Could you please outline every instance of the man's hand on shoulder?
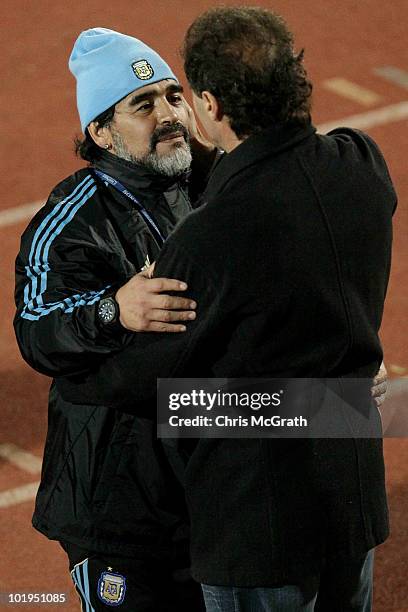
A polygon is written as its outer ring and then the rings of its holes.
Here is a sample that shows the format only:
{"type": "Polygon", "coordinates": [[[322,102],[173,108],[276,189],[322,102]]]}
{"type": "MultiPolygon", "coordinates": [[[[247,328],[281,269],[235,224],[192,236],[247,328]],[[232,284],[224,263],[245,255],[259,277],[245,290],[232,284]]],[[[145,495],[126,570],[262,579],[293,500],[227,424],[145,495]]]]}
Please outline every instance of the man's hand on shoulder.
{"type": "Polygon", "coordinates": [[[127,330],[135,332],[182,332],[187,329],[181,322],[192,320],[196,317],[195,309],[197,304],[190,299],[169,295],[168,292],[179,292],[186,291],[187,287],[186,283],[175,279],[161,278],[151,278],[154,268],[154,264],[133,277],[117,291],[115,298],[119,305],[120,313],[120,322],[127,330]]]}

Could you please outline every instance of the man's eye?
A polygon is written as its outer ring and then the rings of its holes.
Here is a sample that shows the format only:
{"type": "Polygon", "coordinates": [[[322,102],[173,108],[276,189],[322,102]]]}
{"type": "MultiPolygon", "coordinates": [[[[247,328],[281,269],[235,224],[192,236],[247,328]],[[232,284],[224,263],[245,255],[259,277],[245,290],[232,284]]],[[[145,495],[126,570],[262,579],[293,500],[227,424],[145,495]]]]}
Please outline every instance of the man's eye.
{"type": "Polygon", "coordinates": [[[170,95],[169,101],[173,104],[177,104],[182,102],[182,97],[179,95],[172,95],[171,97],[170,95]]]}
{"type": "Polygon", "coordinates": [[[151,102],[147,102],[145,103],[136,110],[140,111],[143,111],[151,109],[153,105],[151,102]]]}

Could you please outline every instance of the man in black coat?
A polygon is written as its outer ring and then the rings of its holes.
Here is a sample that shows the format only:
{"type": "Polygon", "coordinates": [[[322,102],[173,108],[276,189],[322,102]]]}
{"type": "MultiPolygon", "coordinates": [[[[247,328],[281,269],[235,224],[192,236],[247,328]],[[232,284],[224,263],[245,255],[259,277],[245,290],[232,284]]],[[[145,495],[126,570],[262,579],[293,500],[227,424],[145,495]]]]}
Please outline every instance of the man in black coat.
{"type": "MultiPolygon", "coordinates": [[[[60,380],[60,391],[77,401],[96,401],[133,413],[146,409],[159,377],[253,377],[312,378],[374,377],[383,357],[378,334],[389,275],[392,232],[391,221],[397,199],[383,158],[376,144],[366,134],[342,127],[325,136],[317,134],[309,116],[311,87],[302,64],[302,56],[294,53],[292,36],[282,18],[258,8],[223,8],[210,11],[197,19],[187,33],[184,50],[186,74],[193,91],[196,111],[211,139],[226,152],[209,181],[204,206],[190,215],[167,241],[157,261],[155,275],[186,280],[191,297],[199,304],[197,316],[185,334],[170,336],[139,335],[131,347],[108,359],[98,372],[84,380],[60,380]]],[[[364,611],[371,610],[372,549],[388,537],[388,525],[381,438],[274,440],[260,439],[201,439],[192,454],[184,478],[191,517],[193,576],[202,583],[208,610],[364,611]]]]}

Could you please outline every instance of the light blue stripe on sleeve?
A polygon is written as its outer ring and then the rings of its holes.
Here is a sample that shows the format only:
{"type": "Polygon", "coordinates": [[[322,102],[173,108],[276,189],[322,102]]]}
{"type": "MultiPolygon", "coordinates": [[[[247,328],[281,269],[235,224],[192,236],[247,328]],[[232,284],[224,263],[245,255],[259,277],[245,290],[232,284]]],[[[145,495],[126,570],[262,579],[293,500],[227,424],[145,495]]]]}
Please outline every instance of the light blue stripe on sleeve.
{"type": "Polygon", "coordinates": [[[38,228],[34,236],[26,268],[27,275],[31,281],[31,297],[29,294],[30,284],[28,283],[25,289],[24,298],[26,303],[28,302],[30,297],[34,298],[37,288],[37,277],[41,272],[41,270],[35,268],[34,260],[34,256],[38,248],[38,242],[44,229],[43,239],[49,234],[49,228],[46,227],[59,213],[64,206],[71,206],[71,200],[74,196],[74,201],[76,201],[75,195],[76,196],[80,197],[89,186],[94,183],[94,182],[91,176],[87,176],[68,197],[54,207],[52,211],[48,214],[38,228]]]}
{"type": "Polygon", "coordinates": [[[29,267],[26,268],[28,276],[32,279],[32,287],[31,298],[35,295],[37,280],[36,276],[32,274],[31,269],[38,273],[35,268],[34,254],[37,253],[37,257],[40,252],[41,246],[48,235],[51,227],[47,228],[41,240],[40,237],[43,231],[50,223],[55,225],[55,217],[59,214],[62,208],[62,216],[64,215],[69,206],[79,198],[94,181],[92,177],[88,175],[74,190],[70,195],[54,207],[52,211],[48,214],[38,228],[34,236],[29,256],[29,267]]]}
{"type": "Polygon", "coordinates": [[[63,301],[50,303],[45,306],[47,307],[38,307],[31,311],[35,313],[24,311],[21,316],[29,320],[38,320],[40,317],[45,316],[56,309],[60,309],[67,313],[71,313],[78,306],[92,305],[101,299],[102,295],[112,286],[109,285],[97,292],[93,291],[75,295],[70,298],[65,298],[63,301]]]}
{"type": "Polygon", "coordinates": [[[47,274],[50,270],[48,259],[49,250],[52,243],[58,235],[62,232],[65,227],[73,218],[78,210],[90,199],[97,189],[96,184],[74,207],[66,219],[59,224],[51,235],[45,247],[43,255],[44,266],[44,270],[41,274],[41,286],[40,293],[37,297],[37,302],[39,305],[43,305],[42,296],[47,286],[47,274]]]}
{"type": "MultiPolygon", "coordinates": [[[[85,191],[91,185],[87,185],[71,202],[67,203],[61,212],[52,222],[37,247],[35,259],[34,270],[41,273],[42,284],[40,292],[41,294],[44,290],[43,281],[44,276],[49,270],[48,259],[49,249],[52,242],[61,232],[64,228],[72,219],[75,215],[77,211],[93,194],[97,188],[95,184],[84,196],[85,191]],[[43,254],[41,256],[41,249],[47,237],[48,240],[45,246],[43,254]],[[68,211],[70,211],[68,216],[64,218],[68,211]],[[78,199],[82,197],[82,199],[77,204],[78,199]]],[[[91,184],[94,184],[93,180],[91,184]]]]}
{"type": "MultiPolygon", "coordinates": [[[[35,255],[35,266],[31,269],[27,267],[27,273],[32,281],[31,299],[28,299],[29,291],[26,286],[24,294],[25,305],[21,317],[31,320],[36,320],[59,308],[66,312],[72,312],[75,307],[95,304],[109,287],[106,287],[100,291],[92,291],[68,297],[61,301],[44,304],[43,295],[47,287],[47,278],[50,267],[48,261],[49,250],[52,243],[74,217],[76,213],[92,196],[97,188],[92,177],[80,191],[76,190],[76,194],[72,201],[65,200],[66,204],[58,216],[54,218],[41,240],[37,244],[36,251],[31,250],[31,261],[35,255]],[[39,293],[35,294],[38,276],[41,278],[41,288],[39,293]],[[42,257],[39,252],[46,238],[48,238],[42,257]],[[78,202],[79,197],[83,198],[78,202]],[[36,300],[37,306],[33,301],[36,300]]],[[[52,212],[48,217],[52,220],[52,212]]]]}
{"type": "Polygon", "coordinates": [[[88,175],[66,198],[56,205],[50,213],[44,219],[40,225],[37,229],[33,239],[32,247],[31,248],[29,258],[30,263],[32,263],[33,254],[36,248],[36,243],[40,236],[42,231],[47,225],[52,218],[57,215],[60,210],[66,203],[70,201],[72,197],[76,195],[81,188],[87,183],[93,182],[92,176],[88,175]]]}

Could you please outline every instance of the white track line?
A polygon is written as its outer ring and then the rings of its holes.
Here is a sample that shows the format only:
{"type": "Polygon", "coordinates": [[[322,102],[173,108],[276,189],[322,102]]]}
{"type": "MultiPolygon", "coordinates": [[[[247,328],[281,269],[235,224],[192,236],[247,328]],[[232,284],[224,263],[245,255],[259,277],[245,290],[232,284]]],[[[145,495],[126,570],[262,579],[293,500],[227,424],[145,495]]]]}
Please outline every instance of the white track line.
{"type": "Polygon", "coordinates": [[[364,106],[372,106],[379,103],[382,99],[382,96],[355,83],[340,77],[330,78],[322,82],[324,88],[346,98],[350,99],[364,106]]]}
{"type": "Polygon", "coordinates": [[[41,472],[42,460],[36,456],[22,449],[11,443],[0,444],[0,457],[13,464],[23,470],[32,474],[37,474],[41,472]]]}
{"type": "MultiPolygon", "coordinates": [[[[325,133],[337,127],[344,126],[360,129],[366,129],[402,120],[408,118],[408,101],[402,102],[364,113],[341,118],[337,120],[318,125],[317,128],[320,133],[325,133]]],[[[0,228],[10,226],[26,220],[32,217],[39,209],[43,204],[42,200],[32,203],[20,205],[0,212],[0,228]]]]}
{"type": "Polygon", "coordinates": [[[16,224],[21,221],[24,221],[30,218],[40,209],[44,202],[42,201],[33,202],[25,204],[7,209],[0,212],[0,227],[5,227],[16,224]]]}
{"type": "Polygon", "coordinates": [[[363,130],[397,121],[400,121],[408,118],[408,101],[403,102],[391,105],[364,113],[353,115],[340,119],[322,124],[316,127],[320,133],[325,133],[337,127],[347,127],[361,129],[363,130]]]}
{"type": "Polygon", "coordinates": [[[0,508],[6,508],[25,502],[35,499],[39,485],[39,481],[25,485],[21,486],[15,488],[0,492],[0,508]]]}
{"type": "Polygon", "coordinates": [[[393,83],[406,89],[408,89],[408,72],[395,67],[390,66],[387,66],[374,69],[373,72],[378,75],[393,83]]]}

